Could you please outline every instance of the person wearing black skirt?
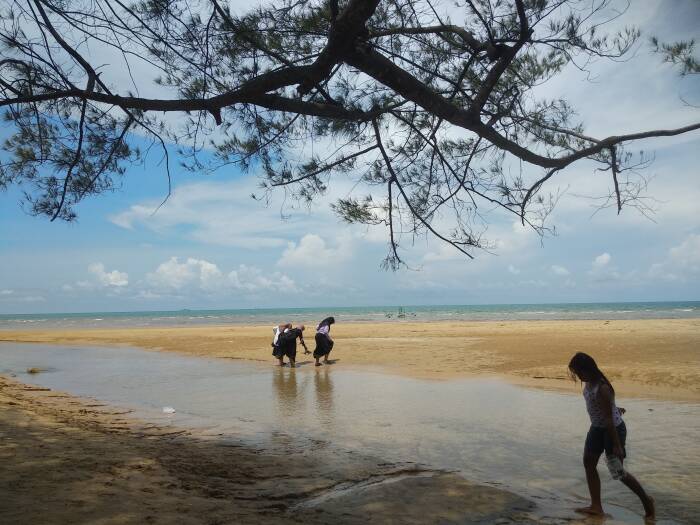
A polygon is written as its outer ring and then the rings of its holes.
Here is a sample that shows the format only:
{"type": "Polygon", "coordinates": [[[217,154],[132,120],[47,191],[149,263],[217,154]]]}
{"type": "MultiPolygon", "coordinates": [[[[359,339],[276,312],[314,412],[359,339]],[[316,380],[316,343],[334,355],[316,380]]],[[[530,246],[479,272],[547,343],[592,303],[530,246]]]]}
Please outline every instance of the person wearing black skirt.
{"type": "Polygon", "coordinates": [[[286,329],[280,333],[277,339],[277,347],[273,351],[273,355],[279,359],[280,366],[284,366],[284,356],[288,357],[290,367],[295,368],[296,366],[296,340],[299,339],[299,341],[306,351],[306,345],[303,338],[304,325],[299,325],[295,328],[286,329]]]}
{"type": "Polygon", "coordinates": [[[328,358],[334,344],[333,340],[330,336],[330,327],[335,321],[334,317],[328,317],[319,323],[315,337],[316,347],[313,353],[313,356],[316,361],[315,366],[321,366],[320,358],[323,357],[323,363],[329,364],[328,358]]]}
{"type": "Polygon", "coordinates": [[[284,352],[279,343],[279,338],[281,334],[288,330],[292,328],[292,324],[289,323],[278,325],[273,327],[273,339],[271,344],[272,348],[272,355],[278,359],[280,366],[284,366],[283,358],[284,356],[284,352]]]}

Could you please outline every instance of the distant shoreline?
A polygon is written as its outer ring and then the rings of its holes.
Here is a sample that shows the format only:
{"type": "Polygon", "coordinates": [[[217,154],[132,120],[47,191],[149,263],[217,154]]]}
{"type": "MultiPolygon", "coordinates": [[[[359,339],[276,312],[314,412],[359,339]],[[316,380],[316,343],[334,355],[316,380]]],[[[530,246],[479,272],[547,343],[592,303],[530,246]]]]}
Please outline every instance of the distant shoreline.
{"type": "Polygon", "coordinates": [[[512,304],[480,305],[430,305],[396,306],[285,308],[152,311],[59,313],[49,314],[0,314],[0,330],[111,328],[168,327],[207,325],[236,325],[273,324],[278,322],[314,319],[318,320],[332,314],[342,323],[400,321],[466,321],[576,320],[688,319],[700,318],[700,301],[667,301],[659,302],[512,304]]]}

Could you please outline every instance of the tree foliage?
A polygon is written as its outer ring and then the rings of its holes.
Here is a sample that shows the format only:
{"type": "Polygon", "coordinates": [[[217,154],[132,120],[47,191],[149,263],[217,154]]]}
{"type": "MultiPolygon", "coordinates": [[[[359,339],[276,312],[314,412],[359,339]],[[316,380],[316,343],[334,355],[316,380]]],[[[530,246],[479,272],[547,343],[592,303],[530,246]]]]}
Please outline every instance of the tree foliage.
{"type": "MultiPolygon", "coordinates": [[[[590,158],[610,173],[614,188],[610,196],[617,209],[637,201],[644,181],[633,174],[638,164],[622,147],[641,138],[681,134],[700,128],[700,123],[677,129],[646,130],[625,136],[588,137],[569,101],[537,97],[537,88],[569,66],[584,68],[594,59],[621,60],[640,37],[639,30],[629,27],[606,35],[605,24],[619,16],[607,0],[456,0],[443,4],[430,0],[280,0],[235,15],[224,0],[143,0],[132,4],[116,0],[16,0],[6,3],[0,18],[0,105],[12,130],[0,169],[0,188],[16,183],[24,189],[30,212],[71,221],[81,199],[113,189],[130,165],[143,159],[145,152],[133,146],[135,133],[149,136],[165,155],[164,171],[169,176],[168,142],[178,143],[181,163],[195,171],[233,165],[261,172],[265,192],[281,186],[303,202],[325,192],[332,175],[342,173],[356,178],[367,195],[340,199],[332,207],[346,222],[387,225],[389,250],[383,266],[394,269],[403,264],[399,243],[416,235],[433,235],[471,258],[475,249],[489,247],[483,236],[490,212],[497,209],[511,214],[540,233],[547,231],[546,219],[558,197],[542,190],[551,178],[577,161],[590,158]],[[142,80],[144,70],[155,77],[158,90],[142,80]]],[[[656,44],[657,50],[692,73],[692,43],[656,44]]]]}
{"type": "Polygon", "coordinates": [[[688,41],[682,41],[670,43],[662,43],[656,37],[652,37],[651,42],[654,51],[662,55],[664,61],[680,67],[680,74],[683,76],[700,73],[700,62],[694,57],[695,42],[694,38],[688,41]]]}

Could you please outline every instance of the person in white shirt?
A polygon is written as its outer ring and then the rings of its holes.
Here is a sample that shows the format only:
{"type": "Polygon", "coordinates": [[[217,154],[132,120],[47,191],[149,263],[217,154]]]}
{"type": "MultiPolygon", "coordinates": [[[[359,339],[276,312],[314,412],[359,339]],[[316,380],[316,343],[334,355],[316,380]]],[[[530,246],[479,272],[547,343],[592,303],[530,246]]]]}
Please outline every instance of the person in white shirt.
{"type": "Polygon", "coordinates": [[[271,344],[272,348],[273,348],[272,353],[273,356],[278,359],[280,366],[284,366],[284,354],[283,349],[280,348],[279,341],[280,334],[285,332],[292,328],[292,324],[290,322],[285,324],[279,325],[272,327],[273,333],[273,340],[271,344]]]}
{"type": "Polygon", "coordinates": [[[308,350],[303,337],[304,325],[299,325],[294,328],[286,328],[279,334],[277,342],[279,348],[276,356],[280,362],[280,366],[284,366],[284,356],[289,357],[289,364],[291,368],[295,368],[296,352],[297,354],[296,344],[297,338],[308,354],[308,350]]]}

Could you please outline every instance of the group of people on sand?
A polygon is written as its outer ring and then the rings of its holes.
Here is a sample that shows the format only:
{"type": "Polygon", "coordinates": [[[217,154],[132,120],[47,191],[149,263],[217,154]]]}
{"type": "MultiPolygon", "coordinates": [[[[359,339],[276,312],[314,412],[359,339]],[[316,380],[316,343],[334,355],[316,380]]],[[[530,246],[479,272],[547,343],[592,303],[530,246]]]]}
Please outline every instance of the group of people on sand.
{"type": "MultiPolygon", "coordinates": [[[[591,423],[584,445],[583,461],[591,501],[589,505],[575,511],[589,515],[604,516],[601,498],[601,484],[597,469],[598,462],[604,451],[606,456],[606,464],[613,479],[620,481],[638,496],[643,506],[647,518],[655,518],[655,506],[653,498],[648,495],[635,477],[624,469],[625,449],[627,430],[621,415],[626,411],[616,405],[614,388],[592,357],[587,354],[580,352],[574,355],[568,366],[571,377],[585,383],[583,394],[591,423]]],[[[296,355],[296,342],[298,338],[308,355],[309,352],[303,338],[304,324],[293,328],[291,323],[274,327],[273,354],[279,361],[280,366],[284,366],[284,356],[288,357],[291,366],[295,367],[296,355]]],[[[313,353],[317,366],[321,366],[321,357],[324,363],[329,363],[328,357],[333,347],[333,341],[330,335],[330,329],[335,319],[329,316],[318,324],[315,337],[316,347],[313,353]]]]}
{"type": "MultiPolygon", "coordinates": [[[[290,367],[296,367],[297,339],[303,347],[305,354],[310,354],[305,342],[303,335],[305,328],[303,324],[293,327],[292,323],[288,323],[279,325],[273,327],[272,355],[277,358],[280,366],[285,366],[284,357],[288,358],[290,367]]],[[[322,366],[322,364],[332,364],[329,360],[329,354],[333,348],[334,342],[330,335],[330,326],[336,322],[333,316],[324,319],[317,325],[316,329],[315,340],[316,346],[313,352],[313,356],[315,359],[315,366],[322,366]]]]}

